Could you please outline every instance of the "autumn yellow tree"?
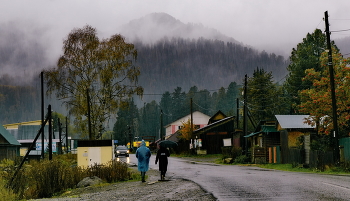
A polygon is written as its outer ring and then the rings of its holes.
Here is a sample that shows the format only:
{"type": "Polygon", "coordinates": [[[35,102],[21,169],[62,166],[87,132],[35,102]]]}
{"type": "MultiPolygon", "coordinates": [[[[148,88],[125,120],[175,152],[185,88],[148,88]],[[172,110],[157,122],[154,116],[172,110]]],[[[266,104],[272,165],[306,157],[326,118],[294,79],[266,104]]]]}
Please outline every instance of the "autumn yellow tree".
{"type": "Polygon", "coordinates": [[[69,110],[70,114],[75,116],[74,124],[84,138],[90,129],[92,134],[89,138],[95,139],[100,134],[104,131],[104,126],[112,114],[116,113],[126,100],[135,94],[141,96],[143,93],[143,88],[138,85],[139,68],[134,65],[137,56],[137,52],[133,44],[127,43],[123,37],[118,34],[114,35],[109,38],[101,40],[97,37],[97,32],[95,28],[88,25],[80,29],[73,29],[63,43],[63,55],[57,60],[57,67],[44,71],[44,76],[47,83],[47,94],[55,93],[57,98],[63,101],[69,110]]]}
{"type": "MultiPolygon", "coordinates": [[[[312,82],[312,86],[311,88],[300,91],[301,103],[299,106],[300,112],[310,114],[310,118],[306,120],[308,124],[316,125],[319,133],[328,134],[332,131],[333,127],[332,116],[332,102],[330,90],[329,72],[328,63],[328,52],[323,52],[321,56],[321,70],[317,71],[313,68],[305,70],[306,76],[302,79],[312,82]]],[[[331,50],[335,53],[332,54],[334,70],[335,80],[335,89],[337,104],[338,127],[342,135],[349,135],[350,121],[350,68],[347,66],[350,62],[350,58],[344,58],[335,48],[331,50]]]]}
{"type": "Polygon", "coordinates": [[[188,121],[182,122],[182,128],[180,130],[180,134],[181,132],[180,138],[187,140],[193,139],[192,132],[194,127],[192,125],[192,130],[191,127],[191,121],[190,119],[186,120],[188,121]]]}

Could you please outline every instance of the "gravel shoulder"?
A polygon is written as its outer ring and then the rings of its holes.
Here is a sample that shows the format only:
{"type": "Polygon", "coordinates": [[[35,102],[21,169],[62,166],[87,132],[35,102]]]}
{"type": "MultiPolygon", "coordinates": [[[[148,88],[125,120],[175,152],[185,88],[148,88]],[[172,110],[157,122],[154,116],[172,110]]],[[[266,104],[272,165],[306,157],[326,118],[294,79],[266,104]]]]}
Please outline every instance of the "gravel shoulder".
{"type": "MultiPolygon", "coordinates": [[[[165,200],[204,200],[202,201],[217,200],[213,195],[207,192],[194,182],[181,178],[166,178],[167,181],[158,181],[159,177],[159,171],[151,169],[145,174],[149,177],[146,182],[136,181],[120,182],[112,184],[92,187],[79,188],[68,191],[57,198],[37,199],[40,200],[60,201],[95,200],[165,200]]],[[[137,167],[131,167],[136,171],[137,171],[137,167]]]]}

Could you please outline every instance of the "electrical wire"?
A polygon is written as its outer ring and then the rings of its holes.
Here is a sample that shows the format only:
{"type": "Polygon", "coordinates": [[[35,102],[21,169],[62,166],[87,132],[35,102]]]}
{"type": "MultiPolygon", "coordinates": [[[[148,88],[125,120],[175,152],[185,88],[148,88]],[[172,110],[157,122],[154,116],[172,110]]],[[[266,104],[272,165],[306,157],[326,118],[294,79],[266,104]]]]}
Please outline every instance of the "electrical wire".
{"type": "Polygon", "coordinates": [[[330,31],[332,33],[341,32],[350,31],[350,29],[344,29],[344,30],[330,31]]]}

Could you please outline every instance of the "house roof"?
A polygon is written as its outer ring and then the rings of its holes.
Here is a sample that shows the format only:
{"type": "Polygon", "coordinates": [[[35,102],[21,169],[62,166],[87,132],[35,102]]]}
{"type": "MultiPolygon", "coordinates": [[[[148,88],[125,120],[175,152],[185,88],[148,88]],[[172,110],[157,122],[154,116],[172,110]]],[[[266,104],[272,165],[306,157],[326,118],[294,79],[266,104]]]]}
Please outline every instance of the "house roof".
{"type": "Polygon", "coordinates": [[[12,145],[21,145],[14,137],[14,136],[10,134],[10,132],[5,129],[1,124],[0,126],[0,135],[2,135],[7,142],[12,145]]]}
{"type": "Polygon", "coordinates": [[[315,128],[315,126],[312,126],[306,123],[305,124],[305,119],[309,117],[309,115],[275,115],[277,120],[279,123],[282,129],[299,128],[315,128]]]}
{"type": "Polygon", "coordinates": [[[19,126],[24,125],[41,125],[42,121],[41,123],[41,120],[36,120],[34,121],[23,122],[17,123],[8,124],[2,125],[7,129],[18,129],[19,126]]]}
{"type": "Polygon", "coordinates": [[[179,129],[178,131],[177,131],[169,136],[165,138],[167,139],[165,140],[175,141],[173,142],[178,142],[179,141],[178,137],[181,133],[179,129]]]}
{"type": "Polygon", "coordinates": [[[207,129],[217,126],[222,125],[220,124],[235,118],[235,116],[229,116],[231,117],[227,117],[223,119],[216,121],[213,123],[205,126],[194,131],[195,132],[205,131],[207,129]]]}
{"type": "MultiPolygon", "coordinates": [[[[194,121],[200,121],[204,123],[204,121],[206,125],[207,123],[210,118],[211,117],[199,111],[195,111],[192,113],[194,121]]],[[[182,121],[183,122],[187,120],[191,117],[191,114],[189,114],[185,116],[180,118],[173,122],[172,122],[169,124],[163,127],[165,127],[166,128],[172,125],[177,124],[182,125],[182,121]]]]}
{"type": "Polygon", "coordinates": [[[223,112],[219,110],[216,114],[215,114],[209,119],[208,124],[214,123],[216,121],[223,119],[227,117],[223,112]]]}

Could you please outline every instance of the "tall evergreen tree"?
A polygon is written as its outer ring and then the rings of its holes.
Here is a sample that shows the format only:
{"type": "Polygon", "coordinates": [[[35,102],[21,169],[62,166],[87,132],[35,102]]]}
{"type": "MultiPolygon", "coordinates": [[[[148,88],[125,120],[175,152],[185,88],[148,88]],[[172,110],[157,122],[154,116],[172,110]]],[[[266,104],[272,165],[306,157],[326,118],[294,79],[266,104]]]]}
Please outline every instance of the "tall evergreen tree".
{"type": "Polygon", "coordinates": [[[178,119],[190,113],[190,109],[189,105],[185,105],[186,93],[182,91],[182,89],[181,87],[177,87],[172,94],[172,109],[171,107],[173,119],[174,120],[178,119]]]}
{"type": "Polygon", "coordinates": [[[292,113],[298,113],[296,106],[300,104],[300,98],[298,92],[302,90],[308,89],[312,86],[312,82],[303,78],[305,77],[305,69],[314,69],[317,71],[319,71],[321,67],[320,60],[321,53],[324,52],[327,47],[326,36],[320,29],[316,29],[312,34],[308,33],[301,43],[298,44],[296,50],[294,47],[291,53],[290,59],[290,63],[287,69],[289,72],[288,76],[284,85],[285,88],[290,95],[291,100],[293,105],[292,108],[292,113]]]}
{"type": "Polygon", "coordinates": [[[129,129],[128,129],[130,126],[130,134],[135,137],[135,133],[139,133],[138,128],[139,130],[138,121],[139,115],[137,106],[135,104],[132,98],[128,102],[124,103],[124,105],[118,110],[117,115],[117,120],[115,124],[114,123],[113,131],[114,139],[125,141],[124,138],[126,138],[127,143],[129,140],[129,136],[124,136],[129,134],[129,129]]]}
{"type": "Polygon", "coordinates": [[[211,95],[209,91],[205,89],[206,90],[200,90],[198,93],[198,100],[196,100],[195,104],[197,105],[198,103],[199,107],[199,111],[210,116],[214,114],[214,110],[212,108],[212,99],[211,95]]]}
{"type": "Polygon", "coordinates": [[[239,86],[235,83],[237,82],[231,82],[228,87],[226,94],[226,105],[227,103],[226,110],[227,110],[226,113],[228,115],[237,115],[236,112],[237,102],[236,104],[236,99],[240,96],[239,91],[239,86]]]}
{"type": "Polygon", "coordinates": [[[172,109],[171,111],[172,99],[171,94],[167,91],[164,93],[163,94],[160,103],[160,109],[161,109],[163,113],[162,118],[163,116],[163,124],[166,125],[170,123],[172,119],[172,109]]]}
{"type": "Polygon", "coordinates": [[[159,137],[160,127],[160,108],[158,104],[154,101],[151,101],[151,102],[144,105],[144,107],[140,109],[140,112],[143,119],[142,121],[143,123],[141,127],[140,125],[140,133],[138,137],[147,136],[156,136],[157,138],[159,137]]]}
{"type": "Polygon", "coordinates": [[[263,69],[257,68],[254,72],[252,77],[248,78],[247,87],[247,105],[254,119],[259,121],[262,120],[266,120],[273,119],[275,114],[274,111],[274,105],[276,104],[275,100],[276,94],[276,87],[273,81],[273,77],[271,72],[267,72],[263,69]]]}

